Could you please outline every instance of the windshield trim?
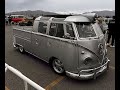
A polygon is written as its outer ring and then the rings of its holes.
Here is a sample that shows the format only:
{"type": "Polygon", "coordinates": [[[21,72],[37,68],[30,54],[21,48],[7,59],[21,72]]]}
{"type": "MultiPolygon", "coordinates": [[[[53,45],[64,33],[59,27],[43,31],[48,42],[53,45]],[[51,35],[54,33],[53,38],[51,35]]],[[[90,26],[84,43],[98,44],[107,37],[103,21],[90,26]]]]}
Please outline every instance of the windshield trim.
{"type": "Polygon", "coordinates": [[[100,27],[98,23],[94,23],[94,24],[92,24],[92,26],[97,36],[100,37],[104,35],[101,28],[100,27]],[[99,30],[101,30],[101,31],[99,31],[99,34],[98,31],[96,30],[95,24],[97,24],[99,27],[98,28],[99,28],[99,30]],[[100,34],[100,32],[102,33],[100,34]]]}

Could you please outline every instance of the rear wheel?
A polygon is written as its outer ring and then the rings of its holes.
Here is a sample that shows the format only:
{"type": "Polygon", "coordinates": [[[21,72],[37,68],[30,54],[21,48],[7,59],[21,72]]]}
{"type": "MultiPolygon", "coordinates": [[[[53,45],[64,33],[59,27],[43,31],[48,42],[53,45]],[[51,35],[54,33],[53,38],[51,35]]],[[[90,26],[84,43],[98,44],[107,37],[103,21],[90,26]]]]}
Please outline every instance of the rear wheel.
{"type": "Polygon", "coordinates": [[[59,74],[63,74],[65,70],[64,69],[62,62],[58,59],[54,59],[52,63],[52,67],[55,72],[59,74]]]}

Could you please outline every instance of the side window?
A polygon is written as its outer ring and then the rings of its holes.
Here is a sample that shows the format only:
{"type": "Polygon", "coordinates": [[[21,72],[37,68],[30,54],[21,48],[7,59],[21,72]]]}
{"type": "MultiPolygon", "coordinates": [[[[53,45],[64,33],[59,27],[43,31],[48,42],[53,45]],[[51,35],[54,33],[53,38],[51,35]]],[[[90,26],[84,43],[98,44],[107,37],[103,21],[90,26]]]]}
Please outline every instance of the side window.
{"type": "Polygon", "coordinates": [[[64,34],[64,31],[63,24],[57,23],[51,23],[49,34],[49,35],[58,37],[63,38],[64,34]]]}
{"type": "Polygon", "coordinates": [[[64,35],[64,31],[63,24],[57,24],[57,30],[56,37],[64,38],[63,37],[64,35]]]}
{"type": "Polygon", "coordinates": [[[72,24],[66,24],[66,28],[67,34],[69,34],[70,37],[75,37],[73,29],[72,24]]]}
{"type": "Polygon", "coordinates": [[[55,23],[51,23],[50,28],[49,35],[51,36],[55,36],[57,31],[57,25],[55,23]]]}
{"type": "Polygon", "coordinates": [[[38,31],[39,32],[45,34],[46,34],[47,24],[48,23],[43,22],[39,22],[38,31]]]}

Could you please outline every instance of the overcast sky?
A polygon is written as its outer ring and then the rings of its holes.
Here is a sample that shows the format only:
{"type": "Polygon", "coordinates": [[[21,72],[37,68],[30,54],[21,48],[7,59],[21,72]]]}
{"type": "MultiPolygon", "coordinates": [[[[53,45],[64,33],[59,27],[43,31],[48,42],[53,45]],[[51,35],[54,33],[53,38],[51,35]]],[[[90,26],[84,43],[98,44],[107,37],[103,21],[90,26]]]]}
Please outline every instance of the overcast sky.
{"type": "Polygon", "coordinates": [[[115,10],[115,0],[5,0],[5,12],[21,11],[28,10],[41,10],[55,12],[73,12],[71,11],[76,12],[84,11],[99,10],[115,10]]]}

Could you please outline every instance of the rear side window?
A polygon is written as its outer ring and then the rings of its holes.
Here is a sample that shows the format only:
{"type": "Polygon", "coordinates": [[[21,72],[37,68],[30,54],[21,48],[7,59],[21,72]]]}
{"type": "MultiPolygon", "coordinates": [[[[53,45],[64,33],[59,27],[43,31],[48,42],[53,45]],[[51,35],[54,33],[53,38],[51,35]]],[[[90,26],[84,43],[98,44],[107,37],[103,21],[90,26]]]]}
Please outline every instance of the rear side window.
{"type": "Polygon", "coordinates": [[[63,37],[64,35],[64,31],[63,24],[57,24],[57,30],[56,37],[64,38],[63,37]]]}
{"type": "Polygon", "coordinates": [[[51,23],[49,34],[50,36],[54,36],[58,37],[63,38],[64,34],[64,31],[63,24],[57,23],[51,23]]]}
{"type": "Polygon", "coordinates": [[[38,31],[39,32],[45,34],[46,34],[47,24],[48,23],[43,22],[39,22],[38,31]]]}
{"type": "Polygon", "coordinates": [[[49,34],[51,36],[55,36],[57,31],[57,24],[55,23],[51,23],[49,34]]]}

